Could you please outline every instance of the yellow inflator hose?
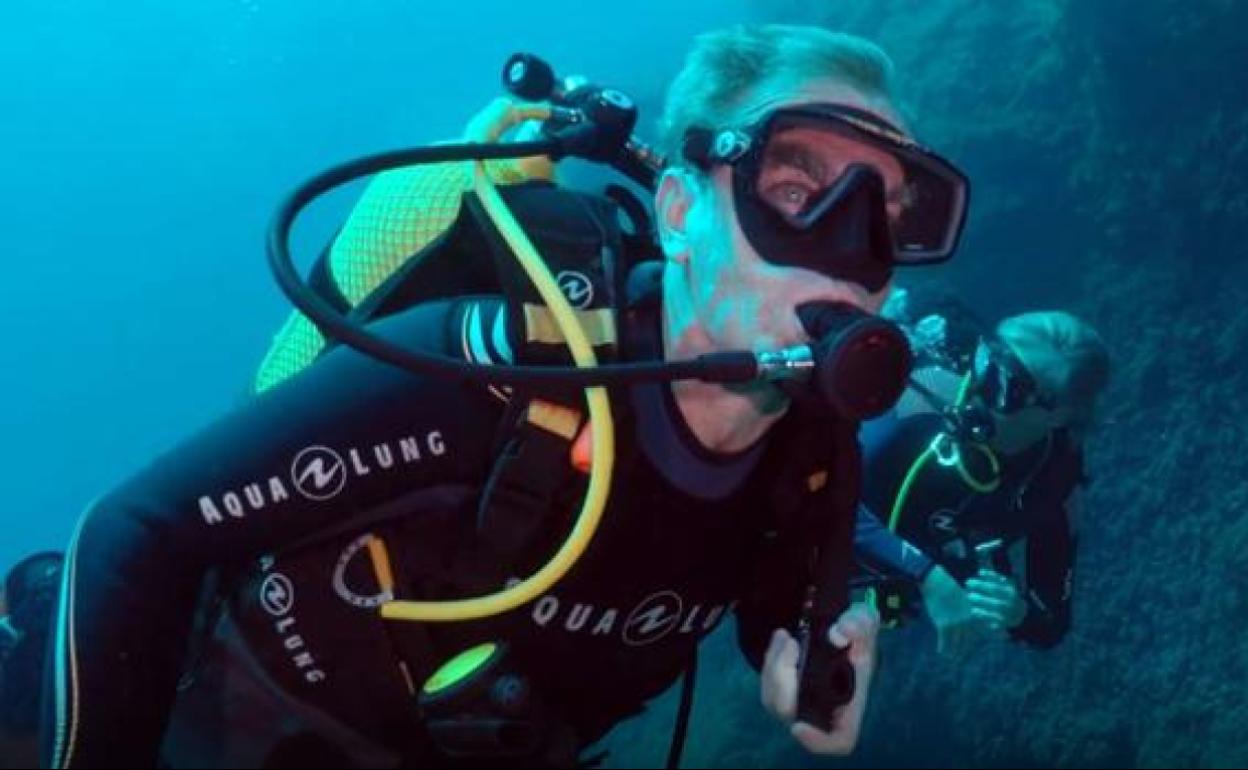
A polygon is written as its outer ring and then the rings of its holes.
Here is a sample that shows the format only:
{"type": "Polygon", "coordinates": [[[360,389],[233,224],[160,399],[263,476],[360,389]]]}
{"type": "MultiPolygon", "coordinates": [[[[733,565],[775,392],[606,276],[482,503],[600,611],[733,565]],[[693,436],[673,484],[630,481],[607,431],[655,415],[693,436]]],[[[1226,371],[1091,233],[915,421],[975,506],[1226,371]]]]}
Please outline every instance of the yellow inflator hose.
{"type": "MultiPolygon", "coordinates": [[[[568,538],[555,555],[542,569],[519,584],[494,594],[469,599],[433,602],[391,601],[380,607],[383,618],[399,620],[444,622],[471,620],[504,613],[539,597],[567,574],[584,552],[598,527],[608,498],[614,461],[614,426],[606,389],[602,387],[586,388],[592,439],[592,456],[588,489],[580,513],[568,538]]],[[[567,343],[576,367],[593,367],[598,364],[592,346],[553,276],[488,176],[483,161],[473,161],[474,189],[497,228],[516,256],[549,309],[567,343]]],[[[546,119],[550,112],[538,106],[514,111],[508,118],[516,122],[546,119]]]]}

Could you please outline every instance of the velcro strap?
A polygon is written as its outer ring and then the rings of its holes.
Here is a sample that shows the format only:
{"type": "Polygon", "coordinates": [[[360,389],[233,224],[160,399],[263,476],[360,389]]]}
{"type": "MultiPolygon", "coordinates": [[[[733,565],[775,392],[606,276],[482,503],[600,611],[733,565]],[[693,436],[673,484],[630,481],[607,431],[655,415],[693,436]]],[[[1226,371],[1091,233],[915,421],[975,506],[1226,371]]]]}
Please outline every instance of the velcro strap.
{"type": "MultiPolygon", "coordinates": [[[[558,326],[551,311],[546,306],[524,303],[523,310],[526,340],[531,343],[551,345],[565,345],[565,338],[558,326]]],[[[573,310],[574,315],[592,346],[596,347],[616,344],[618,337],[614,314],[610,308],[585,310],[573,310]]]]}
{"type": "Polygon", "coordinates": [[[570,442],[575,438],[579,429],[582,416],[579,411],[556,403],[535,398],[529,403],[526,415],[527,421],[531,424],[570,442]]]}

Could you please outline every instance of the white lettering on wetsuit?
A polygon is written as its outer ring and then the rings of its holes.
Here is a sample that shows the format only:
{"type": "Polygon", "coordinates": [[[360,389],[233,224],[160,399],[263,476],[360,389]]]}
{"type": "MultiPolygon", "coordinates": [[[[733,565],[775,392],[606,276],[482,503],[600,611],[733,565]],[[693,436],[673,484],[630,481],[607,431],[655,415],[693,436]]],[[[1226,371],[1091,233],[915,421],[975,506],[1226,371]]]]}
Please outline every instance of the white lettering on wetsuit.
{"type": "Polygon", "coordinates": [[[693,604],[687,608],[680,595],[671,590],[654,593],[642,601],[626,615],[619,608],[600,606],[585,602],[567,603],[553,595],[546,595],[534,604],[531,614],[532,621],[540,628],[593,636],[617,636],[629,646],[646,646],[657,642],[674,632],[680,635],[694,635],[712,630],[732,605],[728,604],[707,607],[702,604],[693,604]]]}
{"type": "Polygon", "coordinates": [[[307,647],[305,640],[297,631],[297,619],[294,613],[295,595],[293,584],[287,576],[273,569],[275,562],[270,556],[261,560],[261,567],[267,574],[259,589],[258,598],[261,606],[274,620],[273,627],[287,653],[291,662],[309,684],[319,684],[327,679],[326,673],[317,666],[315,656],[307,647]]]}
{"type": "Polygon", "coordinates": [[[343,455],[331,448],[321,445],[308,446],[298,452],[291,462],[288,479],[278,475],[215,495],[204,495],[198,498],[199,511],[205,523],[211,527],[291,500],[293,490],[307,499],[318,501],[330,500],[342,492],[351,478],[360,478],[375,473],[386,473],[423,462],[427,458],[444,456],[448,450],[442,431],[434,430],[421,435],[411,435],[396,441],[378,443],[367,449],[352,447],[343,455]]]}

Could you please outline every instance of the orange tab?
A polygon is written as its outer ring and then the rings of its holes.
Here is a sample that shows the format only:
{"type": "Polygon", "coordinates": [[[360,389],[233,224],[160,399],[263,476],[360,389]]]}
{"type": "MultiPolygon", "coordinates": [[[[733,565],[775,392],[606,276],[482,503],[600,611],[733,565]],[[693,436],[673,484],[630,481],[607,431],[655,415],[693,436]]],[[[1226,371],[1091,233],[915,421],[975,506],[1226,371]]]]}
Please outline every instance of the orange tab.
{"type": "Polygon", "coordinates": [[[592,463],[592,423],[587,420],[577,436],[571,447],[570,456],[572,466],[577,470],[586,474],[590,474],[592,463]]]}

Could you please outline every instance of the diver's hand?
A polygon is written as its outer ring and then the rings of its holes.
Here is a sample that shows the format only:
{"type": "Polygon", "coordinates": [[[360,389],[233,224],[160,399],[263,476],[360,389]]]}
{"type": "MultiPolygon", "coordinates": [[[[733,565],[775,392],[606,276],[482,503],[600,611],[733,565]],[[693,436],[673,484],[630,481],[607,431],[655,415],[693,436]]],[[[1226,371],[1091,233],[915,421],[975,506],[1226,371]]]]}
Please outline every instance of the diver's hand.
{"type": "Polygon", "coordinates": [[[937,634],[937,653],[955,655],[963,651],[981,632],[982,626],[974,612],[975,608],[967,591],[944,569],[938,565],[931,569],[921,586],[921,590],[924,606],[937,634]]]}
{"type": "Polygon", "coordinates": [[[852,701],[837,711],[834,729],[828,733],[803,722],[795,722],[799,681],[798,661],[800,654],[800,644],[784,629],[774,631],[765,659],[761,679],[761,695],[764,708],[789,725],[791,734],[807,750],[816,754],[848,755],[856,747],[876,659],[876,641],[880,620],[875,608],[860,603],[849,607],[829,630],[829,638],[839,647],[849,646],[848,659],[854,668],[856,680],[852,701]]]}
{"type": "Polygon", "coordinates": [[[994,630],[1013,629],[1022,623],[1027,613],[1027,605],[1011,578],[991,570],[981,569],[976,576],[968,580],[966,586],[969,599],[975,616],[994,630]]]}

